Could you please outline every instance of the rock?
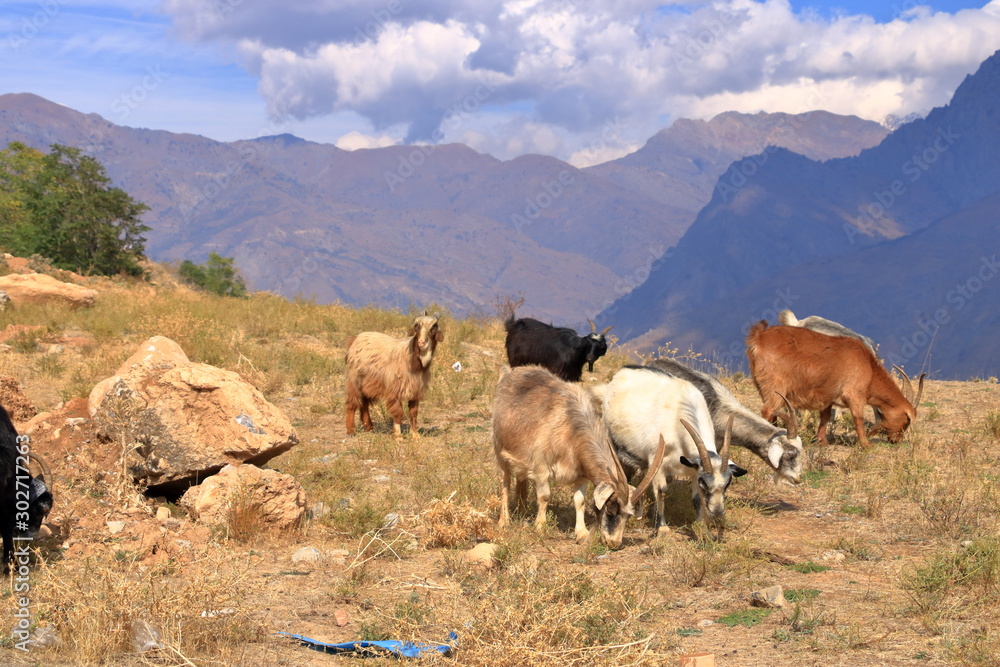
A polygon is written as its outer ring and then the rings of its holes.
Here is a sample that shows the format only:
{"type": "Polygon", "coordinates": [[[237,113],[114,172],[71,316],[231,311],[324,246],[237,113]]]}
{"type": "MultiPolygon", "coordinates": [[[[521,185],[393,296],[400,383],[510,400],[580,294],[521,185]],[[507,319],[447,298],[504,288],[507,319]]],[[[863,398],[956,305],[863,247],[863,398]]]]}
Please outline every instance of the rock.
{"type": "Polygon", "coordinates": [[[123,531],[126,525],[125,521],[108,521],[106,525],[112,535],[117,534],[123,531]]]}
{"type": "Polygon", "coordinates": [[[135,619],[131,625],[131,640],[133,648],[136,653],[143,653],[153,650],[163,648],[161,633],[157,627],[142,619],[135,619]]]}
{"type": "Polygon", "coordinates": [[[7,306],[11,301],[9,296],[4,291],[0,290],[0,311],[5,310],[7,306]]]}
{"type": "Polygon", "coordinates": [[[321,501],[312,505],[308,512],[309,518],[313,520],[320,519],[330,513],[330,510],[327,504],[321,501]]]}
{"type": "Polygon", "coordinates": [[[338,608],[334,613],[335,622],[338,627],[342,627],[346,626],[349,622],[349,617],[346,609],[338,608]]]}
{"type": "Polygon", "coordinates": [[[483,566],[490,568],[497,566],[498,562],[495,558],[495,553],[499,546],[492,543],[480,543],[465,553],[465,559],[471,564],[483,566]]]}
{"type": "Polygon", "coordinates": [[[302,547],[294,553],[291,557],[292,562],[298,563],[307,562],[317,562],[321,559],[322,555],[320,551],[313,547],[302,547]]]}
{"type": "Polygon", "coordinates": [[[773,608],[780,608],[787,604],[783,594],[783,588],[779,585],[775,585],[752,593],[750,597],[751,605],[756,607],[773,608]]]}
{"type": "Polygon", "coordinates": [[[93,307],[98,291],[70,283],[66,283],[48,275],[34,273],[32,274],[10,274],[0,277],[0,290],[4,291],[14,305],[25,303],[61,302],[76,307],[93,307]]]}
{"type": "Polygon", "coordinates": [[[397,527],[399,523],[400,519],[400,515],[396,513],[389,513],[384,516],[383,520],[382,529],[387,530],[397,527]]]}
{"type": "Polygon", "coordinates": [[[227,525],[231,503],[235,501],[254,505],[259,511],[261,521],[270,529],[286,529],[298,526],[305,514],[306,493],[293,477],[273,470],[263,470],[253,465],[246,464],[238,466],[228,465],[217,474],[210,477],[201,484],[190,488],[177,503],[190,509],[203,525],[227,525]]]}
{"type": "Polygon", "coordinates": [[[846,559],[846,554],[841,551],[826,551],[818,558],[824,562],[837,563],[843,563],[846,559]]]}
{"type": "Polygon", "coordinates": [[[35,536],[37,539],[41,539],[49,537],[53,535],[52,529],[48,525],[44,524],[39,527],[39,528],[35,536]]]}
{"type": "Polygon", "coordinates": [[[130,468],[134,478],[147,482],[147,491],[153,494],[178,493],[229,464],[247,463],[260,465],[288,450],[299,441],[287,418],[254,387],[233,372],[189,361],[181,348],[165,337],[152,337],[123,364],[115,375],[98,383],[90,394],[87,408],[98,434],[113,441],[123,437],[128,441],[141,443],[130,468]]]}
{"type": "Polygon", "coordinates": [[[698,627],[708,627],[712,626],[716,624],[715,621],[713,621],[709,619],[703,619],[697,622],[698,627]]]}
{"type": "Polygon", "coordinates": [[[0,403],[7,411],[12,421],[20,423],[27,422],[37,415],[36,409],[24,394],[16,378],[4,375],[0,377],[0,403]]]}
{"type": "Polygon", "coordinates": [[[387,483],[390,481],[390,477],[383,475],[378,475],[373,478],[374,482],[382,484],[387,483]]]}
{"type": "Polygon", "coordinates": [[[161,521],[165,521],[171,519],[171,513],[169,507],[162,506],[157,508],[156,513],[156,518],[161,521]]]}
{"type": "Polygon", "coordinates": [[[54,627],[50,626],[40,626],[35,628],[27,642],[30,647],[43,649],[57,647],[63,643],[54,627]]]}

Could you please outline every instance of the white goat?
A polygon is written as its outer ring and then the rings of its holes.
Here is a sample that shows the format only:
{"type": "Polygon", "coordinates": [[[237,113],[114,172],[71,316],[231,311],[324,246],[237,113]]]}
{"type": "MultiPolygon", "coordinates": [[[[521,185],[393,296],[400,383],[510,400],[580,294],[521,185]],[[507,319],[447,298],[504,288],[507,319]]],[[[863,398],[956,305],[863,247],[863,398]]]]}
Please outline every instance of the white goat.
{"type": "Polygon", "coordinates": [[[602,391],[604,416],[620,460],[627,473],[645,469],[656,469],[652,487],[654,494],[657,533],[661,535],[667,532],[664,509],[666,484],[678,479],[689,479],[692,486],[692,500],[698,520],[707,523],[710,516],[716,524],[720,541],[724,530],[724,495],[734,476],[742,476],[748,471],[728,460],[732,419],[727,426],[722,450],[717,453],[713,421],[704,398],[695,385],[654,368],[633,366],[622,368],[602,391]],[[652,452],[659,436],[666,440],[666,451],[657,470],[652,452]]]}
{"type": "Polygon", "coordinates": [[[574,486],[574,503],[576,511],[575,538],[580,544],[592,538],[584,519],[585,490],[590,482],[594,484],[594,499],[602,540],[613,549],[621,545],[627,518],[634,515],[636,502],[651,482],[652,475],[664,454],[663,439],[650,457],[655,464],[636,489],[632,489],[612,448],[604,421],[595,407],[587,390],[579,383],[563,381],[544,368],[537,366],[506,367],[502,368],[492,407],[494,452],[502,477],[500,527],[509,524],[509,492],[512,481],[516,484],[516,495],[520,505],[526,502],[527,480],[534,480],[538,501],[536,529],[544,525],[551,484],[574,486]]]}

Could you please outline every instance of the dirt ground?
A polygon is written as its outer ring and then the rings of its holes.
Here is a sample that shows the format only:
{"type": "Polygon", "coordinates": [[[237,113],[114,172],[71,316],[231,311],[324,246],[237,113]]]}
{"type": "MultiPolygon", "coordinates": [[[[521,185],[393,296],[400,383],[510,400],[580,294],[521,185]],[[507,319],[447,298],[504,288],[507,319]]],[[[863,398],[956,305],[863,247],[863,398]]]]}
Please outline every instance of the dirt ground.
{"type": "MultiPolygon", "coordinates": [[[[612,552],[576,545],[571,538],[572,506],[565,491],[553,497],[554,528],[538,536],[526,524],[513,529],[514,536],[482,535],[500,543],[513,540],[524,548],[517,562],[570,575],[581,572],[598,585],[624,580],[633,588],[645,652],[629,654],[635,664],[676,664],[677,655],[712,652],[718,665],[795,665],[1000,664],[1000,659],[970,660],[953,647],[982,635],[996,642],[998,611],[976,607],[930,616],[913,611],[913,600],[900,585],[901,572],[945,548],[958,547],[962,537],[936,535],[914,506],[864,490],[878,479],[848,488],[837,481],[856,467],[853,431],[838,423],[832,446],[808,448],[807,482],[797,487],[771,485],[764,463],[743,451],[733,457],[753,472],[729,490],[728,553],[697,548],[686,506],[667,537],[653,542],[646,522],[631,522],[623,548],[612,552]],[[798,597],[753,624],[729,625],[724,621],[750,609],[749,594],[775,584],[798,597]]],[[[458,634],[458,650],[446,661],[485,663],[462,653],[462,639],[476,623],[470,585],[497,575],[497,569],[460,564],[462,554],[476,542],[475,536],[457,549],[429,546],[420,514],[436,495],[422,489],[410,465],[432,451],[461,446],[485,479],[496,480],[487,413],[480,407],[464,412],[426,401],[420,417],[427,431],[419,443],[394,450],[384,420],[379,433],[347,438],[340,409],[319,411],[292,393],[272,399],[296,424],[301,444],[268,466],[297,475],[311,498],[326,474],[338,474],[331,461],[361,469],[367,493],[380,494],[380,484],[410,486],[396,529],[382,533],[396,549],[372,559],[371,537],[349,536],[328,521],[309,520],[299,533],[241,544],[199,525],[161,498],[125,510],[112,494],[94,490],[117,488],[117,454],[94,434],[82,398],[50,411],[33,437],[33,446],[50,460],[58,487],[58,503],[50,519],[55,535],[42,542],[41,557],[54,575],[72,579],[69,573],[133,553],[142,572],[172,562],[176,578],[218,577],[244,592],[238,609],[270,632],[289,632],[328,642],[354,641],[387,615],[402,602],[413,599],[439,612],[415,633],[425,641],[444,640],[452,629],[458,634]],[[291,555],[306,545],[324,554],[318,562],[292,562],[291,555]],[[125,530],[112,536],[106,524],[113,520],[125,520],[125,530]],[[154,507],[170,506],[171,519],[156,520],[154,507]]],[[[948,448],[953,441],[973,442],[987,462],[996,461],[998,442],[977,430],[987,416],[1000,410],[1000,384],[984,382],[927,382],[917,429],[921,448],[948,448]]],[[[110,663],[312,665],[349,664],[357,658],[319,654],[267,633],[215,659],[108,657],[110,663]]],[[[34,649],[30,656],[4,647],[0,659],[5,664],[78,664],[68,652],[34,649]]],[[[599,645],[590,652],[568,645],[565,664],[619,664],[621,655],[599,645]]],[[[559,650],[510,646],[527,663],[561,664],[559,650]]],[[[902,460],[910,435],[899,448],[878,440],[872,452],[902,460]]],[[[732,384],[751,408],[760,404],[746,379],[732,384]]],[[[496,488],[481,492],[494,500],[476,508],[496,515],[496,488]]],[[[683,489],[675,495],[678,507],[690,504],[683,489]]],[[[45,395],[43,388],[29,388],[29,397],[45,395]]],[[[988,524],[997,531],[995,507],[988,524]]],[[[399,628],[412,637],[413,625],[399,628]]]]}

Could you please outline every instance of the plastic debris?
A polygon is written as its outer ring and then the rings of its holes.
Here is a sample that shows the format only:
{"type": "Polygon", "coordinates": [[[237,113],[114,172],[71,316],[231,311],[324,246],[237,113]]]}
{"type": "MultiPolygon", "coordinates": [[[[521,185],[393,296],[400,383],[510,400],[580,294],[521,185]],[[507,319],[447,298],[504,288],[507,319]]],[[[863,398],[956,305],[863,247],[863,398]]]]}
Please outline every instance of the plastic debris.
{"type": "Polygon", "coordinates": [[[461,362],[457,361],[452,365],[453,370],[456,372],[461,372],[463,368],[461,362]]]}
{"type": "Polygon", "coordinates": [[[454,647],[454,643],[457,639],[457,634],[453,631],[449,633],[447,644],[423,644],[406,641],[393,640],[377,641],[366,641],[360,640],[335,644],[323,642],[300,635],[283,632],[277,634],[295,639],[302,645],[313,650],[330,654],[339,654],[352,653],[362,657],[380,653],[387,653],[399,657],[416,658],[427,652],[436,652],[448,656],[454,647]]]}

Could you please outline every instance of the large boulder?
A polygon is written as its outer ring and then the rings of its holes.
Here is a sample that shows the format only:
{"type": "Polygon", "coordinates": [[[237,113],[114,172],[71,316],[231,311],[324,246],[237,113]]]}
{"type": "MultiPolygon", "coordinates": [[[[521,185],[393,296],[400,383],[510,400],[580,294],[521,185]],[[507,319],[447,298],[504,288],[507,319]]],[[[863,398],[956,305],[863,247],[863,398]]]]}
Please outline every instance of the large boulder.
{"type": "Polygon", "coordinates": [[[261,469],[253,465],[228,466],[198,485],[188,489],[178,502],[192,511],[200,523],[208,525],[228,525],[231,521],[235,511],[245,511],[244,522],[251,518],[260,521],[264,529],[287,529],[297,527],[303,519],[306,509],[306,493],[292,476],[272,470],[261,469]]]}
{"type": "Polygon", "coordinates": [[[148,339],[120,368],[115,375],[102,381],[91,391],[87,408],[100,436],[136,447],[131,469],[134,478],[147,482],[149,491],[164,494],[178,493],[230,464],[249,463],[259,465],[288,450],[297,443],[297,437],[288,419],[255,388],[235,373],[204,364],[191,362],[177,344],[163,336],[148,339]]]}
{"type": "Polygon", "coordinates": [[[0,290],[6,293],[12,303],[16,305],[24,303],[40,303],[54,301],[60,301],[76,307],[93,307],[98,291],[70,283],[66,283],[46,274],[19,274],[13,273],[0,277],[0,290]]]}

